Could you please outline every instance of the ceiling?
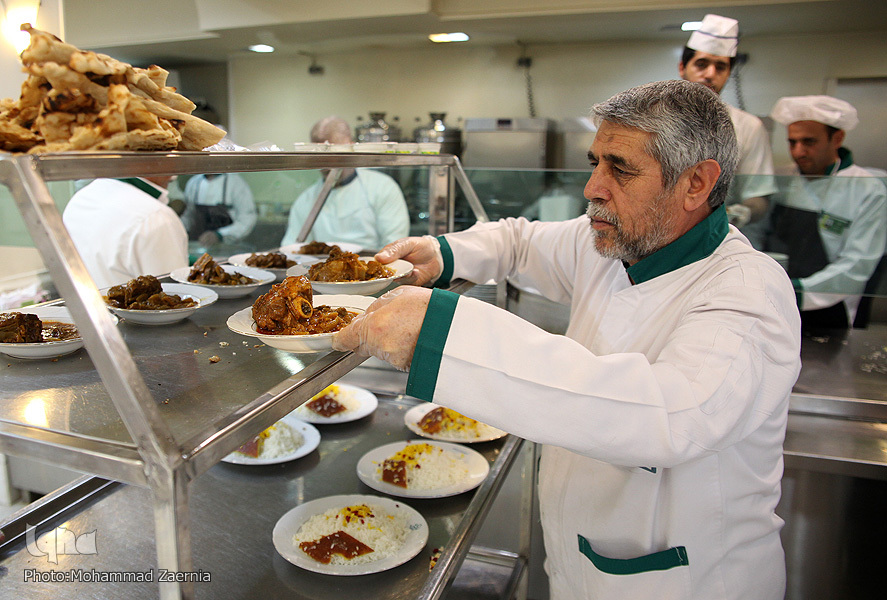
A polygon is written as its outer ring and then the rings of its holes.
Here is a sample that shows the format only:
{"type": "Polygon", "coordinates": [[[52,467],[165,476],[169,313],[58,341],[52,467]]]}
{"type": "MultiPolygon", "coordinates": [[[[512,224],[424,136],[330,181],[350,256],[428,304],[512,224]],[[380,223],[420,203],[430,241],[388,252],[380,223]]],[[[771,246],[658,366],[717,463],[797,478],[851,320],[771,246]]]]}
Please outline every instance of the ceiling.
{"type": "MultiPolygon", "coordinates": [[[[632,10],[613,10],[614,1],[496,0],[491,5],[534,6],[538,7],[496,12],[495,7],[478,16],[462,9],[443,16],[433,0],[376,0],[372,6],[364,0],[326,0],[331,4],[361,6],[363,11],[324,14],[315,2],[311,16],[291,23],[295,17],[284,12],[301,3],[291,0],[226,0],[213,4],[214,0],[151,0],[160,14],[171,1],[178,8],[174,23],[168,13],[158,20],[136,18],[124,7],[110,15],[99,14],[94,0],[63,0],[66,40],[78,47],[100,51],[134,64],[156,63],[171,67],[212,62],[225,62],[229,57],[247,53],[246,47],[259,42],[271,44],[284,54],[304,53],[316,55],[370,48],[406,48],[429,44],[428,33],[462,31],[472,36],[469,44],[501,45],[506,44],[596,43],[616,40],[683,41],[689,35],[678,28],[684,20],[698,20],[708,11],[737,18],[744,37],[876,31],[887,31],[887,0],[820,0],[801,2],[738,0],[732,2],[623,0],[619,4],[632,10]],[[391,7],[387,16],[366,15],[367,6],[391,7]],[[215,6],[224,10],[225,5],[232,7],[231,19],[209,11],[215,6]],[[265,13],[253,12],[244,20],[235,11],[267,9],[265,13]],[[692,6],[652,9],[648,6],[692,6]],[[517,16],[497,16],[511,12],[517,16]]],[[[440,0],[441,4],[459,4],[460,0],[440,0]]],[[[142,9],[148,4],[141,0],[132,0],[142,9]]],[[[487,8],[486,3],[467,3],[487,8]]]]}

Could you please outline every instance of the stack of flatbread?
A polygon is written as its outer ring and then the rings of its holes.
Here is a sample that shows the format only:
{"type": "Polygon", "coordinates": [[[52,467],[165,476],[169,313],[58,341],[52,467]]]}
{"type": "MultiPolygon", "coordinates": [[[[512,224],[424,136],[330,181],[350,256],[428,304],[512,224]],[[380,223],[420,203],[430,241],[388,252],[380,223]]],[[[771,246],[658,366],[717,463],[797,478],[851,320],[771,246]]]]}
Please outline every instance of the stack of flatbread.
{"type": "Polygon", "coordinates": [[[63,42],[54,35],[23,25],[22,29],[31,33],[30,45],[21,54],[24,72],[28,74],[19,99],[0,99],[0,151],[37,153],[75,151],[161,150],[201,150],[218,142],[224,137],[224,131],[191,114],[196,105],[165,84],[169,72],[159,67],[136,68],[105,55],[79,49],[63,42]]]}

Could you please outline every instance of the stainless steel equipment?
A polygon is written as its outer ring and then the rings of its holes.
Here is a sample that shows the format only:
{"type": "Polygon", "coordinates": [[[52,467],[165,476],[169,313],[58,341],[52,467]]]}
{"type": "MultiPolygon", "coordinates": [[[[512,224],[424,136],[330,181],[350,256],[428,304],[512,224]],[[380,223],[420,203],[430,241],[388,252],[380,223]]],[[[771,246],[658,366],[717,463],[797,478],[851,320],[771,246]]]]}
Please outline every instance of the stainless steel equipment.
{"type": "Polygon", "coordinates": [[[401,141],[401,130],[398,126],[385,120],[386,112],[369,112],[370,118],[366,124],[360,124],[356,127],[355,132],[356,141],[360,143],[381,142],[397,142],[401,141]]]}
{"type": "Polygon", "coordinates": [[[414,141],[418,143],[429,142],[441,143],[441,153],[461,156],[462,150],[462,131],[458,128],[445,124],[446,113],[436,113],[430,113],[431,122],[416,128],[413,135],[414,141]]]}
{"type": "MultiPolygon", "coordinates": [[[[243,347],[231,372],[209,363],[213,337],[224,333],[224,319],[213,318],[214,311],[232,304],[220,302],[168,331],[161,346],[133,354],[136,338],[130,338],[126,327],[117,327],[74,247],[45,181],[86,178],[142,176],[236,171],[243,172],[328,168],[428,166],[430,233],[438,234],[453,228],[454,181],[468,185],[457,157],[446,155],[420,155],[337,153],[131,153],[77,155],[7,156],[0,159],[0,181],[8,187],[34,241],[83,338],[92,365],[54,370],[55,378],[35,364],[6,369],[0,396],[0,453],[21,455],[151,489],[157,568],[178,572],[193,571],[189,498],[193,482],[247,439],[264,429],[366,360],[351,353],[270,357],[271,349],[243,347]],[[240,371],[236,399],[220,391],[232,389],[229,376],[240,371]],[[34,422],[32,403],[39,408],[39,419],[34,422]]],[[[195,581],[161,581],[160,594],[163,599],[194,598],[195,581]]],[[[470,188],[465,193],[479,220],[486,220],[485,213],[470,188]]],[[[463,550],[451,545],[453,574],[463,550]]],[[[441,580],[434,593],[440,595],[447,582],[441,580]]]]}
{"type": "Polygon", "coordinates": [[[555,137],[554,120],[542,118],[471,118],[465,120],[465,139],[463,160],[466,167],[474,168],[479,167],[517,169],[542,169],[554,167],[555,137]]]}
{"type": "Polygon", "coordinates": [[[560,120],[557,124],[557,135],[558,141],[555,162],[557,168],[588,171],[589,167],[587,155],[597,129],[591,120],[585,117],[577,117],[560,120]]]}

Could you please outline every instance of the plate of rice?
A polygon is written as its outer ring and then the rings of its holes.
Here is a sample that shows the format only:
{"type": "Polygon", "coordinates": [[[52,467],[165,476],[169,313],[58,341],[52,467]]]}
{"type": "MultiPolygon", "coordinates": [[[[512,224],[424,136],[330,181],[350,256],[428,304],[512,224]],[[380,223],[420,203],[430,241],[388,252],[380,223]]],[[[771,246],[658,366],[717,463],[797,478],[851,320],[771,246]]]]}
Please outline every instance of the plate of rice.
{"type": "Polygon", "coordinates": [[[282,516],[275,525],[272,535],[273,544],[282,557],[296,566],[318,573],[352,576],[381,572],[403,564],[414,557],[425,547],[428,537],[428,524],[418,512],[402,503],[388,498],[368,495],[337,495],[318,499],[297,506],[282,516]]]}
{"type": "Polygon", "coordinates": [[[367,453],[357,463],[357,474],[361,481],[375,490],[391,495],[410,498],[440,498],[456,495],[473,489],[481,484],[489,472],[489,463],[481,454],[469,448],[452,443],[408,440],[381,446],[367,453]]]}
{"type": "Polygon", "coordinates": [[[332,424],[349,422],[360,419],[374,412],[378,405],[378,398],[368,390],[340,382],[327,387],[291,413],[303,421],[315,424],[332,424]]]}
{"type": "Polygon", "coordinates": [[[283,463],[300,458],[310,453],[319,445],[320,439],[319,431],[311,425],[289,414],[261,433],[239,449],[222,459],[223,462],[242,465],[269,465],[283,463]]]}
{"type": "Polygon", "coordinates": [[[451,409],[432,403],[418,405],[407,411],[404,416],[405,425],[416,434],[433,440],[460,443],[473,443],[491,441],[505,436],[508,433],[465,416],[451,409]]]}

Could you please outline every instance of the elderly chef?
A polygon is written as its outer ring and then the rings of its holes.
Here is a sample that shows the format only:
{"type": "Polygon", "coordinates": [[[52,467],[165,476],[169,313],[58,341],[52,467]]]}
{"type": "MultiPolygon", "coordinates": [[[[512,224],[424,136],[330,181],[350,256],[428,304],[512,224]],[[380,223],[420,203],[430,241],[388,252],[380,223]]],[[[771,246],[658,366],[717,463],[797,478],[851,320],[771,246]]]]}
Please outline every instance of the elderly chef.
{"type": "Polygon", "coordinates": [[[530,222],[520,218],[476,225],[465,232],[395,241],[376,256],[384,263],[400,257],[416,264],[415,283],[445,285],[454,277],[479,282],[516,275],[553,301],[571,305],[571,320],[565,336],[551,334],[490,304],[437,289],[402,286],[385,295],[334,337],[334,348],[373,355],[409,371],[407,394],[443,405],[543,445],[539,492],[552,600],[608,599],[782,600],[785,586],[784,557],[779,535],[782,522],[775,513],[783,468],[782,450],[789,394],[799,372],[800,322],[789,278],[778,264],[755,250],[728,222],[723,203],[736,161],[736,142],[726,106],[707,88],[675,79],[630,89],[592,108],[599,127],[588,154],[592,172],[585,189],[588,215],[564,222],[530,222]]]}
{"type": "MultiPolygon", "coordinates": [[[[732,223],[742,228],[743,232],[758,249],[763,248],[766,233],[765,218],[769,211],[768,196],[776,191],[770,139],[762,122],[758,117],[732,106],[727,105],[736,133],[739,153],[739,161],[736,172],[739,176],[734,183],[728,203],[727,211],[732,223]]],[[[735,19],[707,13],[703,19],[699,29],[692,33],[683,51],[681,60],[678,66],[679,75],[686,80],[703,84],[720,94],[727,82],[735,65],[738,47],[739,25],[735,19]]]]}
{"type": "Polygon", "coordinates": [[[860,296],[883,254],[887,240],[887,199],[884,184],[867,170],[854,164],[851,152],[842,146],[846,133],[858,124],[857,110],[847,102],[830,96],[783,97],[773,106],[771,118],[786,126],[789,149],[795,164],[784,190],[777,198],[778,206],[774,218],[775,235],[785,244],[789,257],[788,272],[797,291],[804,329],[842,329],[853,323],[860,296]]]}

